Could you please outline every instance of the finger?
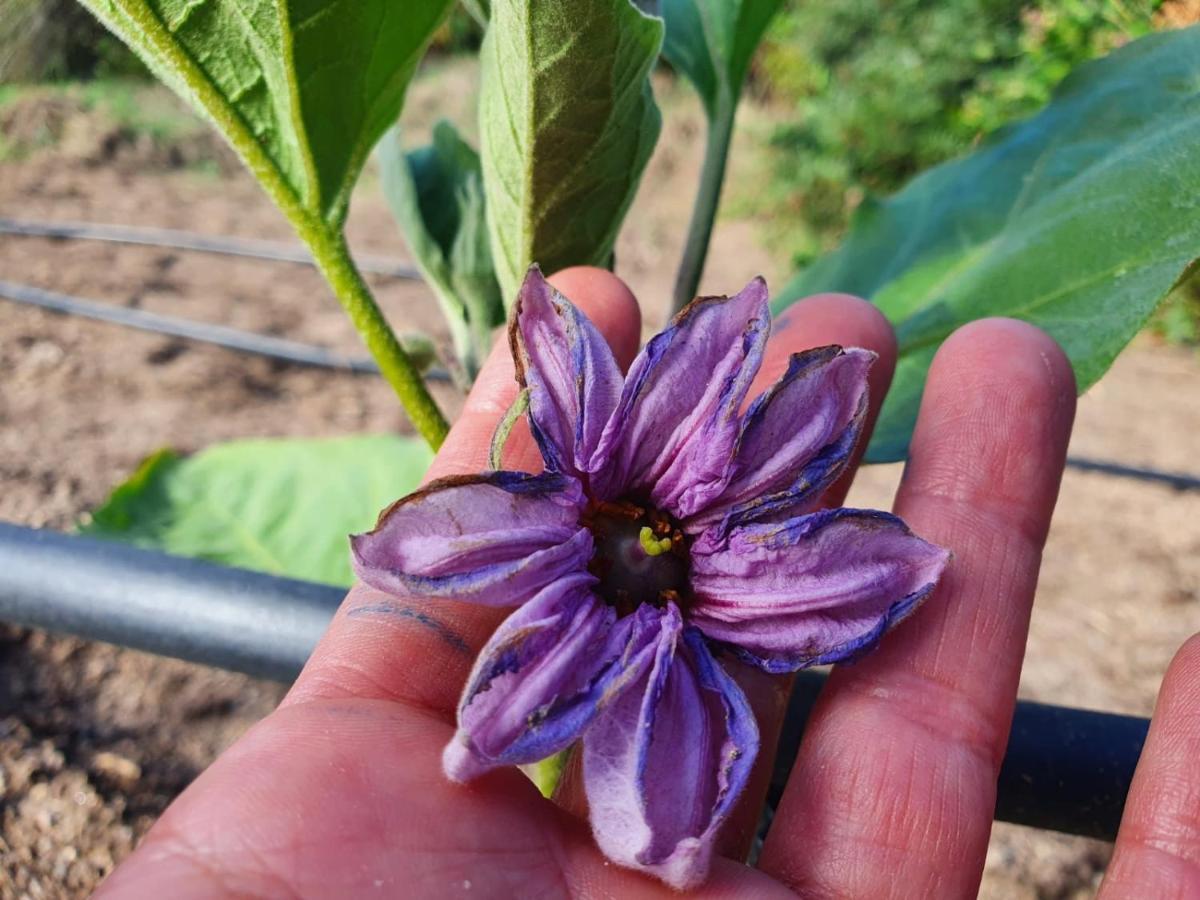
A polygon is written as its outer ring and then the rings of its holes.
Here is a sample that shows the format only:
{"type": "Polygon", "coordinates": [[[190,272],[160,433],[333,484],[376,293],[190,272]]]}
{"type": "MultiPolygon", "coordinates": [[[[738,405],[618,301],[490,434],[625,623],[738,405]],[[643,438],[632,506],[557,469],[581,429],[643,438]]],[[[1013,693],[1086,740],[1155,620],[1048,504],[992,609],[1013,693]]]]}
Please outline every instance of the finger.
{"type": "MultiPolygon", "coordinates": [[[[475,655],[507,611],[450,601],[429,604],[402,602],[361,584],[352,589],[284,703],[346,697],[403,700],[443,711],[453,710],[475,655]]],[[[517,395],[513,364],[506,339],[499,339],[479,375],[461,415],[452,428],[427,477],[478,472],[486,468],[493,429],[517,395]]],[[[631,291],[614,275],[599,269],[580,267],[563,271],[549,280],[587,314],[608,341],[622,369],[630,365],[640,340],[640,312],[631,291]]],[[[515,429],[505,455],[505,464],[526,471],[541,469],[541,461],[527,428],[515,429]]]]}
{"type": "MultiPolygon", "coordinates": [[[[817,294],[793,305],[775,321],[762,367],[749,393],[752,398],[771,386],[787,369],[789,357],[796,352],[831,344],[868,349],[879,355],[869,374],[868,412],[863,435],[844,475],[828,489],[822,501],[828,506],[839,506],[843,502],[891,382],[896,360],[896,341],[891,325],[875,305],[849,294],[817,294]]],[[[751,667],[728,661],[725,665],[747,695],[760,727],[760,752],[754,771],[741,801],[729,819],[721,843],[721,851],[732,858],[745,859],[754,838],[771,779],[778,741],[793,679],[789,676],[772,676],[751,667]]]]}
{"type": "Polygon", "coordinates": [[[1200,634],[1188,641],[1175,657],[1165,677],[1147,739],[1130,790],[1111,863],[1099,893],[1099,900],[1139,900],[1150,897],[1174,900],[1200,897],[1200,634]]]}
{"type": "Polygon", "coordinates": [[[1041,553],[1058,490],[1074,409],[1074,381],[1068,361],[1050,338],[1031,326],[1011,320],[989,320],[967,325],[945,342],[932,365],[896,510],[918,534],[951,550],[955,556],[932,599],[864,661],[835,670],[814,713],[763,853],[761,867],[809,897],[974,897],[978,889],[995,801],[995,785],[1011,719],[1041,553]]]}

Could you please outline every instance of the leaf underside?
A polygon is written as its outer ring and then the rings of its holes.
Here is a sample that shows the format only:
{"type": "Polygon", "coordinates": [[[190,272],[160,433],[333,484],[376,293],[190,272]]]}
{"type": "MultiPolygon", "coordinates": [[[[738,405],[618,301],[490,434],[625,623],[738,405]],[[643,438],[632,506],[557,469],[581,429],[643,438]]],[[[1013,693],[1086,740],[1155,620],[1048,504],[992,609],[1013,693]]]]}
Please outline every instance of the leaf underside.
{"type": "Polygon", "coordinates": [[[481,149],[492,254],[506,304],[511,304],[528,265],[537,261],[546,272],[577,264],[609,265],[618,229],[656,142],[661,123],[647,77],[662,44],[662,20],[646,15],[627,0],[497,0],[492,4],[491,23],[481,51],[482,83],[480,109],[481,149]]]}
{"type": "Polygon", "coordinates": [[[186,458],[167,450],[152,455],[93,514],[80,533],[274,574],[344,586],[352,583],[347,535],[372,528],[377,510],[416,488],[431,459],[431,452],[420,439],[381,435],[326,439],[269,439],[236,441],[214,446],[186,458]]]}
{"type": "Polygon", "coordinates": [[[385,197],[424,276],[436,293],[455,338],[457,351],[473,377],[475,368],[491,346],[491,329],[505,321],[499,286],[495,278],[487,229],[481,165],[478,154],[466,143],[448,121],[437,122],[430,145],[405,152],[398,127],[390,130],[379,144],[378,156],[385,197]]]}
{"type": "Polygon", "coordinates": [[[408,83],[431,35],[453,0],[407,0],[402,4],[379,0],[84,0],[84,5],[142,57],[157,75],[213,121],[284,210],[290,205],[338,226],[345,217],[350,191],[372,146],[398,115],[408,83]]]}
{"type": "Polygon", "coordinates": [[[859,212],[842,247],[803,272],[786,287],[775,305],[781,309],[802,296],[822,291],[843,291],[871,298],[896,326],[901,351],[897,371],[867,456],[873,462],[905,458],[930,363],[944,338],[964,323],[987,316],[1011,316],[1036,324],[1052,335],[1070,356],[1081,392],[1097,381],[1200,254],[1200,27],[1148,36],[1076,71],[1064,81],[1051,103],[1038,116],[1000,131],[971,156],[928,170],[889,200],[868,202],[859,212]]]}

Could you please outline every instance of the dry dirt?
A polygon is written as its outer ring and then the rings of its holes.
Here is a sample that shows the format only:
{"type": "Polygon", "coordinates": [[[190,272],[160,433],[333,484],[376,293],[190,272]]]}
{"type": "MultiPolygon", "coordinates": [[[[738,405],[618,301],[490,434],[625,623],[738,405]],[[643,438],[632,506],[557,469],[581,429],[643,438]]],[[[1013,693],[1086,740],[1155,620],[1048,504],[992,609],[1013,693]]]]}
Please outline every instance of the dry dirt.
{"type": "MultiPolygon", "coordinates": [[[[164,807],[212,758],[276,703],[282,688],[231,674],[105,646],[10,628],[0,633],[0,897],[83,897],[134,845],[164,807]]],[[[406,428],[387,387],[380,380],[309,370],[0,303],[0,519],[63,530],[94,505],[147,454],[166,444],[191,451],[225,439],[258,435],[323,435],[406,428]]],[[[1174,649],[1200,626],[1200,495],[1072,471],[1066,477],[1040,588],[1021,693],[1030,698],[1148,715],[1163,671],[1174,649]]],[[[56,139],[20,161],[0,162],[0,216],[164,226],[246,237],[289,239],[289,227],[217,141],[200,138],[173,152],[68,104],[64,110],[29,110],[1,122],[7,131],[49,120],[56,139]]],[[[320,278],[309,269],[144,248],[0,237],[0,278],[140,308],[177,314],[356,351],[358,342],[320,278]]],[[[1200,365],[1195,354],[1140,339],[1083,400],[1072,450],[1077,453],[1169,469],[1200,471],[1193,445],[1200,428],[1200,365]]],[[[661,320],[699,163],[702,130],[698,107],[680,91],[665,85],[666,131],[618,249],[618,267],[646,304],[648,326],[661,320]]],[[[993,839],[982,896],[990,899],[1090,897],[1107,858],[1105,844],[1000,825],[993,839]]],[[[752,221],[726,218],[717,227],[707,287],[724,291],[760,271],[777,281],[784,273],[759,249],[752,221]]],[[[451,65],[419,80],[406,115],[418,135],[437,114],[468,122],[474,92],[470,70],[451,65]]],[[[353,203],[349,232],[356,250],[402,256],[402,245],[369,172],[353,203]]],[[[436,329],[433,302],[420,285],[376,279],[381,304],[402,329],[436,329]]],[[[853,499],[863,505],[886,505],[899,470],[886,466],[864,472],[853,499]]],[[[750,109],[740,139],[751,142],[764,126],[762,113],[750,109]]],[[[733,183],[754,184],[751,163],[737,164],[733,183]]],[[[452,410],[458,400],[447,388],[439,397],[452,410]]]]}

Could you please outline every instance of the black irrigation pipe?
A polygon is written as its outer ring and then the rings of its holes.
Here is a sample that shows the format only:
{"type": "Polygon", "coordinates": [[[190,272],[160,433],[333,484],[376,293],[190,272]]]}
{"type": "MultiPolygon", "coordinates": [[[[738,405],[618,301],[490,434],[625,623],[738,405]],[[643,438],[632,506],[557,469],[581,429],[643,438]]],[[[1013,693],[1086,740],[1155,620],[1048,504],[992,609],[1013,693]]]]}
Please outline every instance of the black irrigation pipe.
{"type": "MultiPolygon", "coordinates": [[[[44,237],[63,240],[80,239],[208,253],[315,266],[315,262],[306,249],[299,245],[256,239],[233,238],[172,229],[79,222],[46,222],[0,217],[0,234],[31,237],[44,237]]],[[[422,277],[416,268],[389,258],[365,255],[355,257],[358,268],[363,272],[407,280],[418,280],[422,277]]]]}
{"type": "MultiPolygon", "coordinates": [[[[363,374],[379,374],[379,368],[365,356],[348,356],[326,348],[217,325],[211,325],[182,318],[89,300],[9,281],[0,281],[0,298],[52,311],[174,337],[180,337],[306,366],[313,366],[363,374]]],[[[1163,485],[1178,491],[1200,491],[1200,478],[1194,475],[1150,469],[1070,455],[1067,459],[1067,466],[1087,472],[1094,472],[1163,485]]],[[[425,377],[436,382],[450,382],[449,373],[435,368],[425,373],[425,377]]]]}
{"type": "Polygon", "coordinates": [[[271,576],[129,546],[0,522],[0,620],[120,645],[285,682],[294,679],[345,593],[334,587],[271,576]]]}
{"type": "MultiPolygon", "coordinates": [[[[55,312],[115,324],[148,332],[196,341],[300,365],[333,369],[360,374],[380,374],[376,363],[367,357],[351,357],[323,347],[192,320],[94,301],[18,283],[0,280],[0,297],[55,312]]],[[[424,374],[428,380],[449,381],[448,372],[434,369],[424,374]]]]}
{"type": "MultiPolygon", "coordinates": [[[[341,589],[235,569],[118,544],[0,523],[0,620],[157,653],[287,682],[296,677],[344,594],[341,589]]],[[[1148,726],[1146,719],[1020,701],[998,784],[997,819],[1020,824],[1113,840],[1148,726]]],[[[772,804],[778,804],[809,713],[825,681],[819,673],[800,674],[780,743],[779,761],[772,782],[772,804]]]]}
{"type": "MultiPolygon", "coordinates": [[[[1133,774],[1148,732],[1148,719],[1093,710],[1057,706],[1018,700],[998,781],[996,820],[1110,841],[1115,838],[1133,774]]],[[[770,787],[769,804],[777,808],[798,749],[806,722],[825,682],[825,675],[804,671],[797,676],[780,739],[780,748],[770,787]]]]}
{"type": "Polygon", "coordinates": [[[1200,490],[1200,477],[1182,473],[1161,471],[1157,470],[1130,466],[1118,463],[1071,456],[1067,460],[1067,465],[1080,470],[1162,484],[1179,491],[1193,491],[1200,490]]]}
{"type": "MultiPolygon", "coordinates": [[[[349,358],[319,347],[193,322],[188,320],[114,307],[7,281],[0,281],[0,296],[64,313],[101,320],[149,331],[204,342],[305,365],[379,374],[373,360],[349,358]]],[[[48,222],[0,217],[0,234],[61,239],[85,239],[245,257],[262,260],[316,265],[310,254],[301,246],[261,240],[222,237],[172,229],[79,222],[48,222]]],[[[1072,456],[1067,459],[1067,466],[1081,470],[1165,485],[1181,491],[1200,490],[1199,476],[1072,456]]],[[[356,261],[362,271],[404,279],[420,280],[418,269],[393,260],[365,255],[356,261]]],[[[425,376],[431,380],[450,380],[446,372],[435,370],[425,376]]]]}
{"type": "MultiPolygon", "coordinates": [[[[188,339],[298,364],[366,374],[378,374],[378,368],[370,358],[349,357],[322,347],[200,322],[94,301],[18,283],[0,280],[0,298],[57,312],[107,322],[150,332],[188,339]]],[[[1200,477],[1073,456],[1067,459],[1067,466],[1077,469],[1164,485],[1180,491],[1200,491],[1200,477]]],[[[428,380],[449,381],[451,376],[443,370],[433,368],[424,375],[428,380]]]]}

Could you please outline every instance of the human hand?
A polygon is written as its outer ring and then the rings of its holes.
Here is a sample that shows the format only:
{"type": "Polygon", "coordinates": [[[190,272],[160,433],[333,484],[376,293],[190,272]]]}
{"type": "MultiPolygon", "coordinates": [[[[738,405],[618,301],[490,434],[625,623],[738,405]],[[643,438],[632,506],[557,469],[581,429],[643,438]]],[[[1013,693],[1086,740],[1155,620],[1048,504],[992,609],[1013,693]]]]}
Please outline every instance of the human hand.
{"type": "MultiPolygon", "coordinates": [[[[1007,737],[1041,550],[1058,487],[1075,403],[1070,367],[1053,341],[1027,324],[990,320],[966,327],[946,342],[933,366],[896,510],[919,534],[954,551],[955,560],[932,599],[864,661],[835,671],[815,713],[756,871],[732,861],[744,855],[773,761],[766,751],[742,808],[728,824],[724,848],[730,858],[715,865],[704,895],[924,897],[973,897],[981,874],[994,804],[996,776],[1007,737]]],[[[353,589],[300,678],[277,711],[253,728],[172,805],[132,857],[101,887],[100,896],[443,896],[461,891],[478,896],[670,894],[654,881],[611,865],[595,850],[569,777],[555,806],[516,771],[494,772],[465,788],[442,777],[441,752],[454,731],[454,711],[471,662],[505,612],[450,602],[409,606],[363,586],[353,589]]],[[[801,302],[777,323],[754,394],[779,376],[790,352],[830,343],[867,347],[880,355],[872,374],[873,416],[889,382],[896,352],[890,328],[874,307],[850,297],[826,295],[801,302]]],[[[492,431],[516,393],[511,359],[503,345],[492,354],[428,478],[484,469],[492,431]]],[[[634,299],[617,279],[601,271],[576,269],[552,279],[600,327],[624,367],[638,348],[640,317],[634,299]]],[[[735,673],[754,704],[766,749],[773,746],[786,699],[787,681],[742,668],[735,673]]],[[[1155,848],[1161,801],[1140,775],[1130,814],[1148,807],[1137,846],[1155,848]]],[[[542,462],[527,432],[515,433],[505,457],[510,468],[538,469],[542,462]]],[[[1125,843],[1114,860],[1113,896],[1125,896],[1117,875],[1152,853],[1125,843]]],[[[1173,758],[1179,743],[1156,727],[1146,758],[1173,758]]],[[[849,481],[843,478],[827,499],[837,505],[849,481]]],[[[1191,749],[1200,749],[1200,724],[1192,724],[1191,749]]],[[[1193,827],[1189,853],[1196,859],[1200,829],[1193,827]]]]}

